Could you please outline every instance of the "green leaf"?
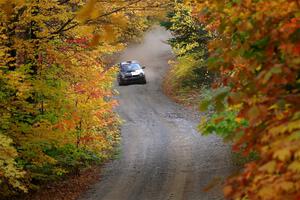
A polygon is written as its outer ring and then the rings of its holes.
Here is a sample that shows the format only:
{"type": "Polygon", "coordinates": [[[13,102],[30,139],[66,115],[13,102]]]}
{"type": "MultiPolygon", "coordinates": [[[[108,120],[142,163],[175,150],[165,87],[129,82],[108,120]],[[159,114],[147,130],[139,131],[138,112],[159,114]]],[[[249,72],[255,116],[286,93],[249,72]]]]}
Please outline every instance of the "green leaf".
{"type": "Polygon", "coordinates": [[[265,38],[258,40],[255,42],[254,43],[252,46],[252,48],[259,50],[261,50],[265,48],[266,48],[266,47],[268,44],[270,39],[269,37],[265,37],[265,38]]]}
{"type": "Polygon", "coordinates": [[[208,99],[204,100],[203,99],[200,103],[199,107],[200,111],[202,111],[203,112],[208,110],[209,106],[211,103],[212,102],[208,99]]]}

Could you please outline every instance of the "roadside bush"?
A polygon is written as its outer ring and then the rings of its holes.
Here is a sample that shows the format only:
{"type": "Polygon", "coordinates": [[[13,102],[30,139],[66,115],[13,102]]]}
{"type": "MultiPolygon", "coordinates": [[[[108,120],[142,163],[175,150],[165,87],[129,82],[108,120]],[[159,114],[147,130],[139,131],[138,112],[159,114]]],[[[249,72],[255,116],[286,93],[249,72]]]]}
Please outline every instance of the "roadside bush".
{"type": "MultiPolygon", "coordinates": [[[[239,106],[233,107],[228,106],[224,101],[226,99],[222,97],[226,94],[227,88],[220,88],[216,90],[212,90],[211,88],[204,88],[201,93],[200,108],[202,111],[203,109],[207,110],[206,115],[202,117],[202,119],[198,127],[199,131],[204,135],[208,135],[215,134],[223,138],[227,142],[232,142],[236,141],[242,137],[244,133],[242,129],[248,126],[249,122],[245,119],[238,117],[239,110],[239,106]],[[220,105],[224,105],[218,108],[219,112],[215,108],[220,105]]],[[[247,154],[243,153],[244,149],[232,150],[232,159],[234,164],[241,166],[251,161],[259,159],[258,152],[252,151],[247,154]]]]}
{"type": "Polygon", "coordinates": [[[172,32],[173,37],[168,41],[172,48],[177,58],[170,62],[171,68],[165,80],[166,85],[164,83],[165,90],[169,96],[173,97],[177,101],[189,105],[195,104],[199,99],[202,88],[208,86],[212,83],[216,76],[214,72],[208,70],[205,61],[208,56],[207,45],[208,41],[212,38],[211,35],[192,13],[192,7],[176,1],[174,10],[168,14],[168,21],[161,22],[162,25],[172,32]]]}
{"type": "Polygon", "coordinates": [[[51,148],[46,148],[44,151],[47,155],[53,157],[59,164],[55,166],[57,166],[66,170],[71,171],[75,168],[78,167],[83,168],[91,165],[92,164],[99,163],[101,160],[101,155],[96,154],[96,153],[83,148],[79,148],[72,144],[67,144],[61,147],[51,146],[49,147],[51,148]]]}
{"type": "Polygon", "coordinates": [[[213,133],[214,133],[220,136],[226,140],[232,140],[234,135],[231,133],[237,132],[240,127],[244,127],[248,124],[246,120],[238,118],[237,115],[237,111],[231,110],[229,110],[229,109],[219,113],[214,113],[210,116],[208,120],[202,120],[201,125],[200,123],[199,129],[201,130],[202,134],[207,135],[213,133]]]}

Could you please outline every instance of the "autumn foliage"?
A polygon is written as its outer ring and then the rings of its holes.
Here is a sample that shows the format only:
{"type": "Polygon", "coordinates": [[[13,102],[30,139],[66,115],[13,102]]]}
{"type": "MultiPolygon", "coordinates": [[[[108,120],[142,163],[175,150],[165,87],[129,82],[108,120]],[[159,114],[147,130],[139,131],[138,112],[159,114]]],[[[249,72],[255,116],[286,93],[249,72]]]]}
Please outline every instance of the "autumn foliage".
{"type": "Polygon", "coordinates": [[[228,179],[224,192],[229,199],[300,199],[300,87],[300,4],[299,0],[226,0],[221,1],[213,0],[193,3],[194,13],[200,22],[207,25],[207,30],[218,33],[216,38],[209,43],[209,51],[210,57],[208,61],[210,68],[220,72],[222,80],[219,86],[230,88],[217,99],[226,99],[230,107],[239,107],[238,118],[247,120],[249,123],[247,127],[242,128],[234,134],[234,151],[243,150],[245,155],[252,151],[258,152],[260,159],[246,164],[241,172],[232,178],[228,179]]]}
{"type": "MultiPolygon", "coordinates": [[[[116,93],[112,88],[116,69],[106,64],[105,58],[125,47],[124,34],[128,33],[126,40],[130,40],[147,27],[145,18],[151,11],[144,12],[145,8],[149,5],[149,1],[133,1],[59,0],[55,1],[43,0],[24,1],[20,0],[0,0],[0,146],[0,196],[5,197],[35,189],[45,181],[54,180],[68,173],[79,173],[80,169],[108,158],[113,154],[113,149],[119,142],[119,126],[120,120],[113,110],[117,103],[114,99],[116,93]],[[129,21],[138,25],[127,26],[129,21]]],[[[158,10],[163,1],[150,4],[158,10]]]]}

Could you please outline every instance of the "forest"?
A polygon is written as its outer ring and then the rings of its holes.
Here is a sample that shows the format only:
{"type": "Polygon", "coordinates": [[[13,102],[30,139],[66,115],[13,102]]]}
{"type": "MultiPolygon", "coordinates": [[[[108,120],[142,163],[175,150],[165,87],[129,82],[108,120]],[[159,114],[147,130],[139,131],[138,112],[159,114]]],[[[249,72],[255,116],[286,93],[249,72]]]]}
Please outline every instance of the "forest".
{"type": "MultiPolygon", "coordinates": [[[[146,17],[155,14],[150,11],[143,16],[142,11],[149,6],[150,1],[109,1],[59,0],[55,1],[43,0],[24,1],[20,0],[7,1],[3,0],[0,4],[0,16],[1,20],[0,29],[0,120],[0,194],[4,197],[37,189],[42,184],[59,178],[71,173],[75,174],[85,167],[102,162],[112,156],[120,138],[119,131],[120,119],[113,110],[118,103],[113,98],[117,93],[112,87],[115,76],[116,68],[111,66],[109,58],[113,53],[122,50],[127,42],[134,40],[150,25],[146,17]]],[[[155,8],[162,9],[164,2],[159,2],[150,5],[155,8]]]]}
{"type": "Polygon", "coordinates": [[[126,48],[129,43],[137,42],[150,27],[159,22],[174,36],[167,41],[176,57],[169,61],[170,67],[163,84],[164,92],[175,101],[198,110],[203,113],[198,126],[199,134],[206,135],[216,134],[232,146],[233,157],[236,157],[240,170],[225,181],[223,191],[225,198],[239,200],[262,200],[300,199],[300,0],[221,0],[197,1],[161,0],[153,1],[141,0],[0,0],[0,192],[0,197],[7,198],[38,190],[40,186],[49,182],[62,179],[70,174],[79,175],[82,169],[105,162],[113,157],[121,139],[120,127],[123,121],[114,110],[119,104],[115,98],[118,94],[114,87],[115,78],[118,70],[113,60],[114,56],[126,48]]]}
{"type": "Polygon", "coordinates": [[[210,1],[194,1],[176,2],[174,11],[168,14],[169,20],[161,24],[167,28],[176,36],[169,41],[178,58],[171,62],[173,66],[167,78],[165,89],[176,101],[190,106],[197,105],[201,111],[206,111],[207,115],[201,119],[199,130],[203,135],[216,134],[233,144],[232,150],[243,168],[235,175],[227,179],[223,192],[228,199],[300,199],[300,159],[299,155],[300,149],[300,64],[299,60],[300,52],[300,2],[296,0],[226,0],[222,1],[212,0],[210,1]]]}

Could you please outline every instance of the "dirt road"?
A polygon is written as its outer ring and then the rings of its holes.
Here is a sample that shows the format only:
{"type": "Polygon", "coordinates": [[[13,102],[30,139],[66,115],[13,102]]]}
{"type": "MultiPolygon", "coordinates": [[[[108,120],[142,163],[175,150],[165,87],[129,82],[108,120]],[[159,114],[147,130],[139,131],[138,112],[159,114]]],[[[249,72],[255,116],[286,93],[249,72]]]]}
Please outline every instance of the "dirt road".
{"type": "Polygon", "coordinates": [[[142,44],[131,46],[121,56],[120,60],[138,60],[145,66],[148,83],[144,85],[133,85],[118,87],[120,104],[118,111],[125,122],[122,128],[122,142],[120,158],[106,165],[101,180],[82,196],[80,200],[207,200],[222,199],[221,187],[217,186],[208,192],[204,192],[203,188],[216,178],[223,178],[231,172],[229,148],[217,137],[203,137],[196,130],[198,117],[193,113],[170,101],[163,93],[161,89],[161,82],[167,68],[167,62],[172,56],[170,47],[163,42],[171,36],[160,27],[156,27],[146,34],[142,44]]]}

